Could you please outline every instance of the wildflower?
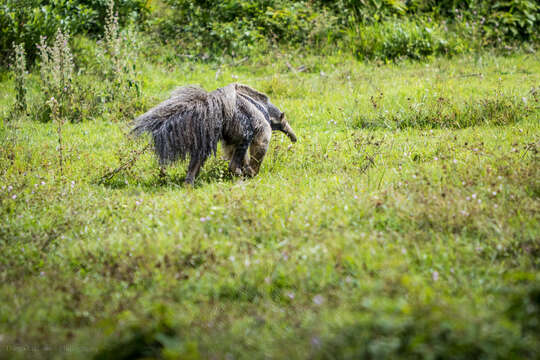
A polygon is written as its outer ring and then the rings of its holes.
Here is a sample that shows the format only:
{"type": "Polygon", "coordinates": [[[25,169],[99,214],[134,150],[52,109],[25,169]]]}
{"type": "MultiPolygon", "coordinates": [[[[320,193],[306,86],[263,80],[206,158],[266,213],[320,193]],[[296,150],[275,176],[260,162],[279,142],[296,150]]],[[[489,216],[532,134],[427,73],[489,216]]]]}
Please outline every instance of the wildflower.
{"type": "Polygon", "coordinates": [[[317,295],[313,298],[313,302],[314,304],[319,306],[323,304],[325,300],[323,296],[321,295],[317,295]]]}
{"type": "Polygon", "coordinates": [[[293,298],[294,300],[295,294],[292,292],[288,292],[286,295],[288,298],[292,300],[293,298]]]}
{"type": "Polygon", "coordinates": [[[456,164],[457,164],[457,160],[455,159],[453,159],[453,163],[456,164]]]}
{"type": "Polygon", "coordinates": [[[473,194],[472,195],[472,199],[476,199],[477,195],[475,193],[473,194]]]}
{"type": "Polygon", "coordinates": [[[439,273],[437,271],[433,271],[432,273],[432,277],[433,281],[438,281],[439,277],[439,273]]]}
{"type": "Polygon", "coordinates": [[[230,261],[233,262],[235,261],[235,257],[231,255],[229,258],[230,261]]]}
{"type": "Polygon", "coordinates": [[[17,195],[13,195],[12,198],[14,201],[17,197],[17,195]]]}

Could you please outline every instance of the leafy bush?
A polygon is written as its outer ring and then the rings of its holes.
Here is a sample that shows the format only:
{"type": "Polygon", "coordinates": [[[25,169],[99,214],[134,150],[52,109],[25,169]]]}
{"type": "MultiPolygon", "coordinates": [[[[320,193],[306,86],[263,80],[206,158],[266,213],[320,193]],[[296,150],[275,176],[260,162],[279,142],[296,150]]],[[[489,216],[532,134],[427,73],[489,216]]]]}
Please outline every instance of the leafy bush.
{"type": "Polygon", "coordinates": [[[407,21],[399,21],[395,20],[362,27],[360,31],[354,31],[350,33],[352,46],[355,53],[360,59],[374,59],[393,60],[401,58],[421,59],[431,55],[452,53],[460,51],[452,47],[438,28],[425,24],[407,21]]]}
{"type": "Polygon", "coordinates": [[[244,56],[269,44],[300,46],[315,49],[327,47],[352,49],[360,58],[392,60],[403,58],[419,59],[432,55],[445,54],[450,55],[491,45],[499,46],[506,45],[508,41],[538,41],[536,30],[540,22],[539,7],[533,0],[513,0],[506,2],[469,0],[465,1],[401,0],[345,0],[333,1],[323,0],[313,1],[299,0],[292,2],[277,0],[229,0],[217,3],[208,1],[164,0],[164,5],[152,21],[162,40],[167,42],[172,40],[183,48],[187,55],[202,55],[203,59],[221,55],[244,56]]]}
{"type": "Polygon", "coordinates": [[[485,36],[490,39],[505,39],[538,40],[538,30],[540,26],[540,6],[536,1],[522,0],[512,0],[504,2],[498,1],[493,3],[488,9],[487,5],[482,12],[487,19],[484,28],[485,36]]]}
{"type": "MultiPolygon", "coordinates": [[[[31,61],[38,54],[35,45],[39,43],[41,35],[53,39],[58,28],[73,35],[79,33],[96,34],[101,32],[104,28],[108,1],[99,0],[4,0],[0,6],[0,28],[2,32],[0,39],[0,47],[1,59],[7,59],[12,50],[12,43],[23,43],[31,61]]],[[[128,22],[142,20],[148,12],[147,1],[143,0],[118,0],[117,9],[123,25],[128,22]]]]}
{"type": "Polygon", "coordinates": [[[188,51],[209,55],[239,55],[248,53],[256,46],[267,41],[274,44],[303,44],[310,40],[316,41],[327,36],[331,30],[334,18],[320,9],[302,1],[291,2],[279,0],[263,0],[253,1],[231,0],[216,3],[207,1],[165,0],[173,12],[164,19],[159,19],[154,22],[162,39],[166,40],[175,39],[180,39],[184,48],[188,51]]]}

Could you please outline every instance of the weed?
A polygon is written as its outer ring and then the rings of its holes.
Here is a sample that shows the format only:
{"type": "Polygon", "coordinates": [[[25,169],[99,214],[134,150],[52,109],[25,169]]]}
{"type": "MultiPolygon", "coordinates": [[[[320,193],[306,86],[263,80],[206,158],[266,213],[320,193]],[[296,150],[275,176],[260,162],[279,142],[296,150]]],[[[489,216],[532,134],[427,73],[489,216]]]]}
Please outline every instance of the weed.
{"type": "Polygon", "coordinates": [[[103,39],[99,44],[97,58],[101,74],[106,82],[107,101],[116,107],[119,113],[128,118],[133,116],[138,109],[137,102],[141,94],[140,88],[139,73],[137,69],[137,57],[139,50],[139,46],[135,33],[132,29],[120,30],[118,20],[118,14],[114,12],[114,1],[109,1],[103,39]]]}
{"type": "Polygon", "coordinates": [[[74,100],[74,68],[73,57],[69,45],[69,36],[58,29],[54,42],[52,46],[47,46],[45,37],[41,37],[38,47],[40,52],[40,70],[41,80],[42,102],[38,107],[38,118],[44,122],[52,120],[51,106],[49,104],[52,98],[56,102],[57,112],[56,116],[68,119],[72,121],[78,120],[72,111],[74,100]]]}
{"type": "Polygon", "coordinates": [[[26,55],[25,50],[23,44],[14,45],[15,61],[13,66],[13,70],[15,77],[15,87],[16,97],[15,108],[16,112],[21,113],[26,113],[27,109],[27,91],[28,93],[27,82],[28,72],[26,66],[26,55]]]}

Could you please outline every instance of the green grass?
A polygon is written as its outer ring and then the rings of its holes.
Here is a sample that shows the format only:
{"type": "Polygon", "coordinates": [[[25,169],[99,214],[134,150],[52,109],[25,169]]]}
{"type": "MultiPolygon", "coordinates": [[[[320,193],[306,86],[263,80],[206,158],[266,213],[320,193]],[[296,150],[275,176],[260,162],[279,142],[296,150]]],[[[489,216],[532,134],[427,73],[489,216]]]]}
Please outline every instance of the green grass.
{"type": "MultiPolygon", "coordinates": [[[[259,175],[249,181],[230,177],[220,156],[208,160],[193,189],[183,187],[186,163],[172,166],[165,179],[159,179],[157,162],[150,153],[106,184],[98,184],[99,177],[145,144],[126,139],[127,120],[110,117],[63,126],[65,173],[59,174],[56,126],[27,119],[0,124],[0,357],[11,358],[213,358],[487,358],[534,358],[540,351],[540,261],[540,171],[538,150],[540,139],[539,105],[540,63],[532,54],[500,57],[487,55],[380,66],[340,57],[283,56],[278,59],[263,58],[234,67],[185,63],[177,67],[155,64],[143,68],[143,102],[148,108],[166,97],[175,86],[192,83],[212,89],[234,81],[246,83],[268,93],[275,104],[285,111],[300,140],[292,146],[285,136],[275,133],[259,175]],[[305,65],[305,72],[290,72],[287,61],[294,67],[305,65]]],[[[5,116],[14,99],[11,81],[0,83],[0,101],[5,116]]]]}

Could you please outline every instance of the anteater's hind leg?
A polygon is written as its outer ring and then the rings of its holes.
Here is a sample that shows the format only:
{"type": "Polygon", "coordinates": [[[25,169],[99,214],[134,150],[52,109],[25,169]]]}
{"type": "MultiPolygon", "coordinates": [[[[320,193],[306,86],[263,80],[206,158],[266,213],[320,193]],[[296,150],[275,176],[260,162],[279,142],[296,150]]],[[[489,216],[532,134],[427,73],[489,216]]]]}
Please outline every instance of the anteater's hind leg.
{"type": "Polygon", "coordinates": [[[198,174],[205,160],[200,158],[196,156],[191,156],[187,174],[185,180],[185,184],[188,185],[192,186],[194,185],[194,181],[198,174]]]}

